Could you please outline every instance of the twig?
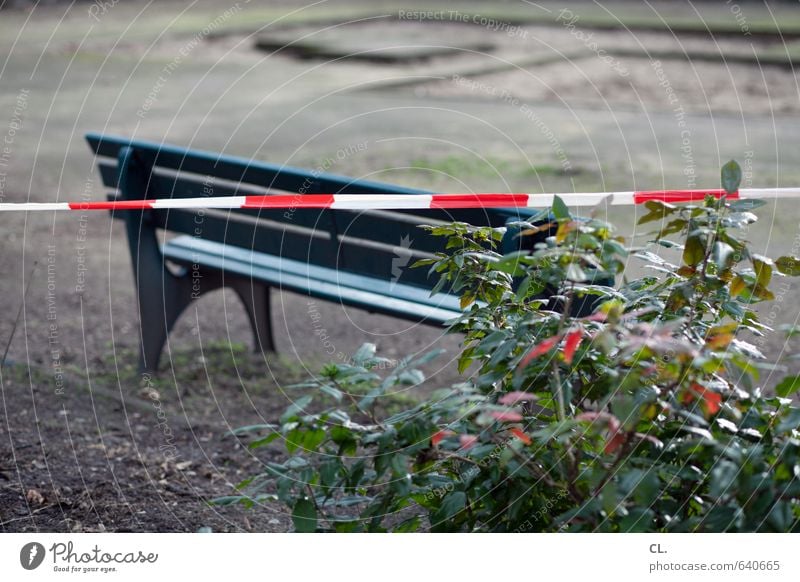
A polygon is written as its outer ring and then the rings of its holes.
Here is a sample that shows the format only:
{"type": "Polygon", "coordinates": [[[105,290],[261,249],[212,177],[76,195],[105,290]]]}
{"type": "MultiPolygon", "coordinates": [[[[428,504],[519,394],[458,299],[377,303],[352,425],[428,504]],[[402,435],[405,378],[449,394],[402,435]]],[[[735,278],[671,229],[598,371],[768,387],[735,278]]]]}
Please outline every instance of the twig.
{"type": "Polygon", "coordinates": [[[0,372],[5,364],[8,353],[23,310],[30,286],[39,261],[34,261],[34,262],[29,275],[28,281],[25,287],[21,302],[18,309],[15,320],[12,327],[11,332],[5,347],[2,360],[0,360],[0,372]]]}
{"type": "MultiPolygon", "coordinates": [[[[566,415],[566,405],[564,397],[559,366],[554,356],[552,360],[552,366],[555,384],[558,420],[563,421],[566,415]]],[[[557,336],[559,336],[563,333],[566,320],[571,309],[574,293],[574,284],[573,282],[567,294],[567,296],[558,326],[557,336]]]]}
{"type": "Polygon", "coordinates": [[[54,507],[60,504],[56,503],[52,503],[39,508],[33,510],[29,513],[23,516],[18,517],[7,520],[0,523],[0,527],[2,527],[13,522],[20,521],[30,518],[34,515],[40,512],[53,507],[54,507]]]}
{"type": "Polygon", "coordinates": [[[624,458],[627,455],[632,432],[625,432],[625,440],[617,456],[596,488],[593,493],[593,497],[598,495],[605,485],[611,479],[624,458]]]}

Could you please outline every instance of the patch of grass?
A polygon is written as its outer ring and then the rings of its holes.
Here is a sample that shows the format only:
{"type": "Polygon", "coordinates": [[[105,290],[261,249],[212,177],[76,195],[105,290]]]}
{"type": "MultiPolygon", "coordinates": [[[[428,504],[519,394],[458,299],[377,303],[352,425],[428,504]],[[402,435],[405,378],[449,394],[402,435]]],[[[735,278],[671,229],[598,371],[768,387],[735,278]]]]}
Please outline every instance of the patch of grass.
{"type": "Polygon", "coordinates": [[[35,387],[39,387],[54,383],[54,378],[51,370],[43,366],[32,366],[21,363],[15,363],[8,362],[3,365],[2,372],[4,383],[8,383],[22,385],[30,385],[35,387]]]}
{"type": "MultiPolygon", "coordinates": [[[[203,391],[209,384],[216,389],[233,388],[245,388],[248,392],[256,394],[273,390],[276,382],[280,384],[290,384],[306,377],[307,369],[299,362],[281,354],[269,354],[265,363],[264,356],[253,352],[247,343],[220,340],[204,342],[202,351],[195,346],[184,348],[173,348],[170,357],[165,353],[157,373],[149,375],[147,379],[138,371],[138,351],[130,348],[115,348],[116,363],[110,358],[105,359],[91,370],[93,384],[109,388],[118,386],[131,387],[134,391],[150,387],[159,392],[178,390],[188,397],[203,391]]],[[[72,377],[85,378],[85,370],[70,365],[68,371],[72,377]]]]}
{"type": "Polygon", "coordinates": [[[580,168],[564,168],[561,164],[553,163],[546,163],[534,166],[497,158],[486,158],[482,160],[454,155],[449,155],[439,159],[419,158],[411,161],[410,165],[413,169],[433,172],[460,179],[467,177],[476,178],[496,178],[500,176],[511,178],[543,177],[552,176],[566,176],[584,173],[580,168]]]}

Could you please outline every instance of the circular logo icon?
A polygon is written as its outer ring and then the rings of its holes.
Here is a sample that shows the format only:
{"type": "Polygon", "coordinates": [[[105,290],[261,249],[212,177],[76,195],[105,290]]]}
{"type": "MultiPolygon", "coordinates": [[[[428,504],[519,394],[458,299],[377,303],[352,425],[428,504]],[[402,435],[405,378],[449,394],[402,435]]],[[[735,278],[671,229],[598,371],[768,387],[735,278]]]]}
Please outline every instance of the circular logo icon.
{"type": "Polygon", "coordinates": [[[40,566],[45,557],[45,549],[43,545],[37,542],[30,542],[23,546],[20,552],[20,562],[23,568],[27,570],[33,570],[40,566]]]}

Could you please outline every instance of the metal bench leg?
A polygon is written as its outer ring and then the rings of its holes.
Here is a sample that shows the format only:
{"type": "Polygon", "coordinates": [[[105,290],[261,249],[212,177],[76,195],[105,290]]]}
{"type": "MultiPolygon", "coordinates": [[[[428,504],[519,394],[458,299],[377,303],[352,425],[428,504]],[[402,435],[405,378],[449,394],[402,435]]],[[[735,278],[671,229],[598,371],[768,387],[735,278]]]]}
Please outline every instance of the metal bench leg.
{"type": "MultiPolygon", "coordinates": [[[[166,267],[156,234],[156,229],[148,213],[139,211],[128,211],[124,217],[137,294],[140,324],[140,356],[139,367],[141,371],[157,371],[160,356],[170,331],[181,312],[191,303],[191,280],[173,275],[166,267]]],[[[118,155],[119,181],[118,185],[123,199],[148,198],[150,168],[146,162],[138,158],[133,149],[127,147],[121,149],[118,155]]]]}
{"type": "MultiPolygon", "coordinates": [[[[175,275],[167,268],[156,234],[156,228],[148,212],[136,211],[127,211],[124,217],[137,294],[140,320],[140,371],[157,371],[162,350],[175,323],[180,315],[199,295],[226,285],[233,287],[243,302],[254,334],[256,350],[263,352],[275,352],[275,346],[271,328],[270,289],[267,285],[247,279],[230,277],[211,269],[202,269],[202,289],[196,289],[189,274],[175,275]]],[[[123,199],[140,199],[149,198],[151,168],[149,162],[138,157],[133,148],[125,147],[118,154],[118,186],[123,199]]]]}
{"type": "Polygon", "coordinates": [[[169,273],[163,263],[157,264],[151,263],[139,272],[138,284],[139,307],[141,326],[141,347],[140,368],[144,371],[156,371],[164,345],[179,316],[192,301],[190,290],[185,279],[179,278],[169,273]]]}
{"type": "Polygon", "coordinates": [[[270,287],[265,284],[252,281],[248,279],[239,279],[232,282],[229,280],[225,283],[233,288],[243,303],[250,322],[254,337],[255,351],[263,353],[276,351],[271,322],[271,306],[270,287]]]}

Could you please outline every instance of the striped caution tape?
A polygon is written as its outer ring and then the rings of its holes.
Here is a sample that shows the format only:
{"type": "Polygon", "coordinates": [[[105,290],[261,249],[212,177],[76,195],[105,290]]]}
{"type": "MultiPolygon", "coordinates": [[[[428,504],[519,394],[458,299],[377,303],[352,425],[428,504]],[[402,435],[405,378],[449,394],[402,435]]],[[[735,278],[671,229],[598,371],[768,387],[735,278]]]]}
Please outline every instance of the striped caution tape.
{"type": "MultiPolygon", "coordinates": [[[[539,209],[551,207],[557,195],[569,206],[578,207],[594,206],[608,198],[611,205],[634,205],[656,200],[671,203],[701,202],[708,194],[720,198],[724,193],[722,189],[687,190],[636,191],[603,193],[526,194],[522,193],[420,194],[294,194],[185,198],[171,198],[105,201],[0,203],[0,212],[29,211],[155,210],[160,209],[293,209],[390,210],[491,208],[530,208],[539,209]]],[[[800,199],[800,188],[767,188],[763,189],[742,189],[728,196],[729,199],[800,199]]]]}

